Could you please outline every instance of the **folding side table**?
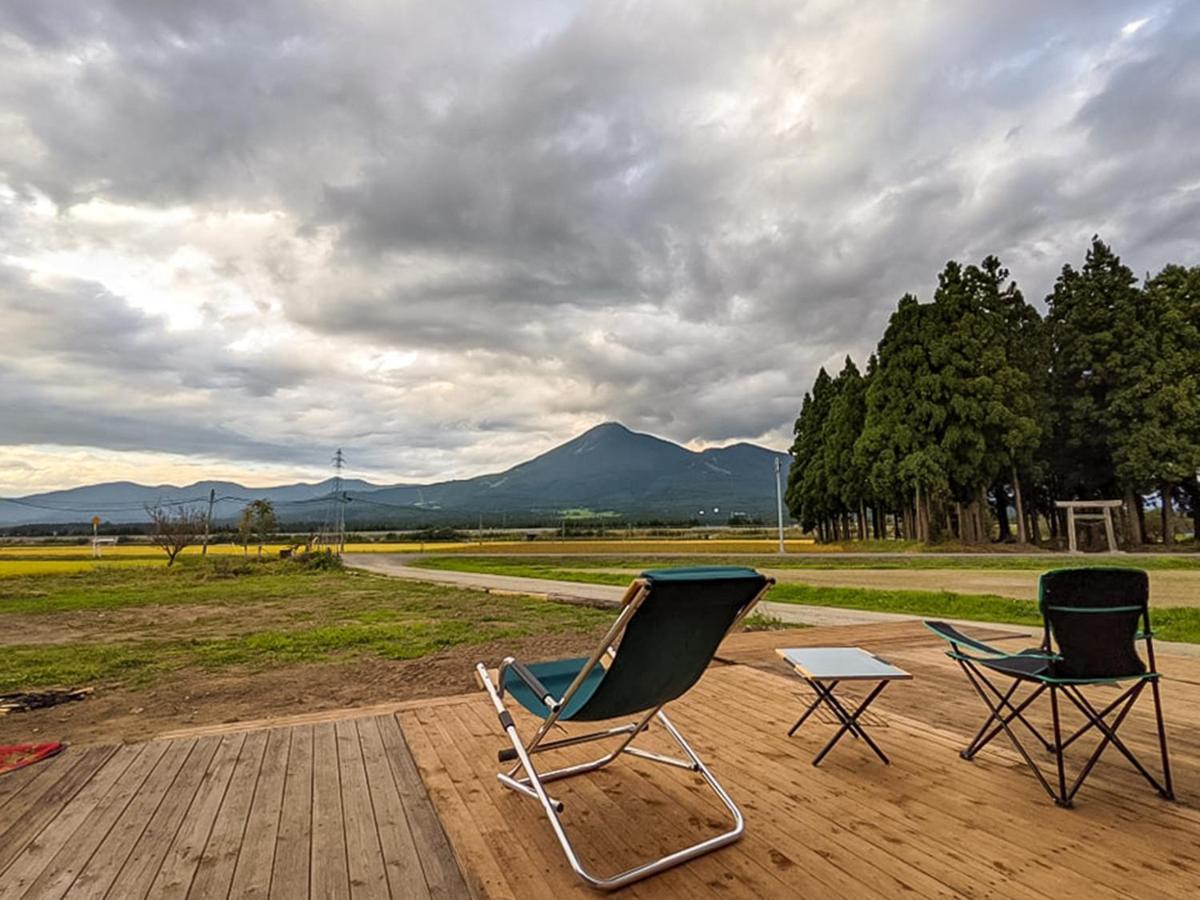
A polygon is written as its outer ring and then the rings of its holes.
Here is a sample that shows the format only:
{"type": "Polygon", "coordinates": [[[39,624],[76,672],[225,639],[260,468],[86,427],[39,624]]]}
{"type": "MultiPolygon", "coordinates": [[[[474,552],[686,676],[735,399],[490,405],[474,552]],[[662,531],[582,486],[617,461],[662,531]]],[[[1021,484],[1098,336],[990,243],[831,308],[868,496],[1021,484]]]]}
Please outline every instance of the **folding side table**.
{"type": "Polygon", "coordinates": [[[817,697],[787,734],[791,736],[821,704],[827,706],[841,723],[841,727],[813,760],[813,766],[817,765],[847,732],[864,741],[885,764],[890,764],[890,760],[866,732],[860,718],[870,705],[891,681],[912,679],[912,675],[860,648],[783,648],[775,650],[809,686],[817,697]],[[872,682],[878,682],[856,709],[849,711],[834,695],[835,688],[843,682],[872,682]]]}

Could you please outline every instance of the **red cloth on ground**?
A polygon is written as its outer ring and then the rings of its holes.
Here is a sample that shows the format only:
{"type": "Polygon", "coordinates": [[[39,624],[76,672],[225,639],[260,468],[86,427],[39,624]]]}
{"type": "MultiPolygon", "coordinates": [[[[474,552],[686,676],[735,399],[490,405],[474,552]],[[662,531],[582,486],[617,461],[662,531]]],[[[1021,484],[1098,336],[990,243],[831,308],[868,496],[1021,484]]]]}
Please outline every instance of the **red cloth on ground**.
{"type": "Polygon", "coordinates": [[[50,743],[30,744],[0,745],[0,774],[6,773],[41,760],[59,753],[66,746],[59,742],[48,742],[50,743]]]}

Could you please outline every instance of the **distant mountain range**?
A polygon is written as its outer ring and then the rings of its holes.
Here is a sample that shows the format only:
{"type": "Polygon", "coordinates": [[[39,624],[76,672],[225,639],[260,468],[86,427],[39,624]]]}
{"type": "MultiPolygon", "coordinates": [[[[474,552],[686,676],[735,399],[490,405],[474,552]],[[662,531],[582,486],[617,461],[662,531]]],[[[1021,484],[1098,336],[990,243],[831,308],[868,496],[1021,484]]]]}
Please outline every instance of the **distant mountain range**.
{"type": "MultiPolygon", "coordinates": [[[[347,523],[353,526],[410,527],[477,524],[482,515],[490,526],[500,520],[519,525],[559,521],[564,516],[602,516],[640,521],[683,521],[694,519],[725,523],[733,513],[772,521],[776,513],[774,461],[781,460],[785,476],[791,457],[746,442],[698,452],[613,422],[602,424],[543,454],[500,473],[432,484],[377,485],[354,479],[343,479],[347,523]]],[[[236,483],[203,481],[183,487],[116,482],[0,500],[0,527],[88,522],[94,514],[113,524],[146,522],[146,505],[187,503],[206,508],[210,492],[215,492],[214,521],[232,521],[250,499],[270,499],[284,524],[321,524],[333,502],[333,479],[317,483],[253,489],[236,483]]]]}

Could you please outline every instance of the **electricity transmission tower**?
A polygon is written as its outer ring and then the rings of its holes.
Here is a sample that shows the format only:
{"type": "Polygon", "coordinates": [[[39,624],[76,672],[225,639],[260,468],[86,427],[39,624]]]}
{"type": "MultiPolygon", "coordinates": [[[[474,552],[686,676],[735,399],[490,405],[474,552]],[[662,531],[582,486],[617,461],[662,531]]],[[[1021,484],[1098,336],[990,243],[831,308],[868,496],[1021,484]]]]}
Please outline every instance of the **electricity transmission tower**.
{"type": "Polygon", "coordinates": [[[342,472],[346,463],[345,453],[338,447],[332,458],[335,471],[330,498],[330,504],[327,508],[324,525],[319,541],[321,545],[334,548],[339,555],[344,552],[346,535],[345,526],[345,504],[347,499],[343,486],[342,472]]]}

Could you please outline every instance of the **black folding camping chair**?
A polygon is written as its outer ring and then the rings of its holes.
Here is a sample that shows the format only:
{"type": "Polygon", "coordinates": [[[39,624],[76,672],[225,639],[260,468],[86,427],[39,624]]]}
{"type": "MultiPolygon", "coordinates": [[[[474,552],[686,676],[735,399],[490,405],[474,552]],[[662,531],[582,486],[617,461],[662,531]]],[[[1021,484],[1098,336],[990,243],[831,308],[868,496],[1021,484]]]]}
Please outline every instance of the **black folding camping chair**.
{"type": "Polygon", "coordinates": [[[483,663],[476,667],[513,748],[499,751],[500,762],[517,761],[511,770],[496,776],[506,787],[539,800],[572,869],[590,886],[611,891],[736,841],[745,830],[742,813],[664,713],[662,706],[686,693],[704,673],[722,640],[750,611],[773,582],[752,569],[731,567],[649,570],[633,582],[626,594],[618,617],[590,657],[524,664],[511,657],[504,660],[495,683],[483,663]],[[611,876],[594,875],[582,865],[559,817],[564,805],[547,793],[547,783],[594,771],[624,755],[694,771],[710,786],[734,819],[731,830],[611,876]],[[594,761],[540,772],[531,760],[535,754],[606,738],[617,739],[617,747],[594,761]],[[656,754],[631,745],[654,719],[681,748],[685,759],[656,754]],[[634,721],[586,734],[545,741],[550,729],[560,722],[593,722],[631,717],[634,721]],[[543,721],[528,740],[522,739],[504,702],[506,694],[543,721]]]}
{"type": "Polygon", "coordinates": [[[1156,671],[1148,606],[1148,577],[1143,570],[1115,568],[1075,568],[1046,572],[1039,579],[1039,603],[1044,622],[1042,646],[1012,654],[970,638],[946,622],[930,621],[924,624],[952,645],[947,654],[958,663],[989,711],[989,716],[960,756],[970,761],[1002,730],[1057,805],[1070,807],[1077,792],[1111,744],[1164,799],[1174,799],[1160,691],[1161,674],[1156,671]],[[1117,733],[1148,684],[1153,698],[1161,760],[1162,782],[1154,777],[1117,733]],[[1101,735],[1097,744],[1068,789],[1063,751],[1093,729],[1101,735]],[[1025,716],[1026,709],[1048,692],[1054,740],[1047,739],[1025,716]],[[1056,782],[1053,786],[1017,734],[1029,734],[1056,760],[1056,782]],[[1099,685],[1117,686],[1133,682],[1099,710],[1085,695],[1084,690],[1099,685]],[[1086,722],[1064,739],[1060,711],[1064,698],[1082,714],[1086,722]],[[984,672],[1013,679],[1004,691],[984,672]],[[1016,694],[1021,685],[1031,686],[1030,692],[1017,703],[1016,694]],[[1137,651],[1139,641],[1145,645],[1145,662],[1137,651]]]}

